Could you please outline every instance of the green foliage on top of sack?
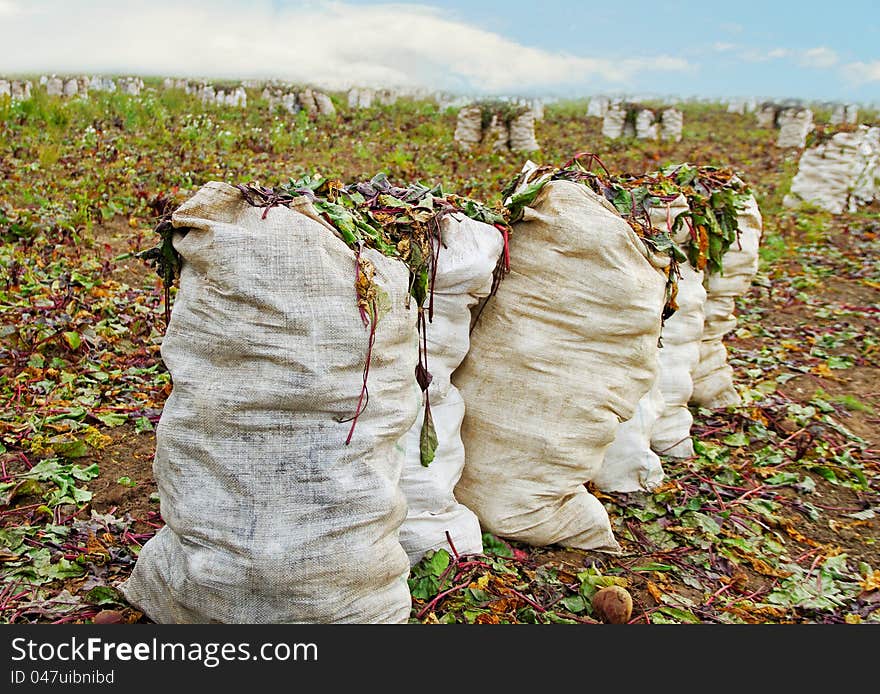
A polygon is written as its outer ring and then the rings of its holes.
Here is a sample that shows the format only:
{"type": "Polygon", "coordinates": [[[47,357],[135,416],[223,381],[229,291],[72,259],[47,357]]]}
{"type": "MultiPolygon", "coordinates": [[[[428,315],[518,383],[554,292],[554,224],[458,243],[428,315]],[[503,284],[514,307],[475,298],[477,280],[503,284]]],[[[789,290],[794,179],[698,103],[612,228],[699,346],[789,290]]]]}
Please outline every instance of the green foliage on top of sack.
{"type": "Polygon", "coordinates": [[[508,101],[500,100],[485,100],[478,102],[474,105],[479,107],[481,112],[481,124],[482,130],[486,130],[491,124],[494,116],[498,122],[508,125],[514,120],[525,113],[530,110],[529,106],[508,101]]]}
{"type": "Polygon", "coordinates": [[[666,303],[663,316],[667,319],[676,309],[675,298],[677,287],[677,263],[687,261],[687,256],[673,241],[667,230],[657,228],[650,221],[650,210],[673,200],[678,196],[678,190],[671,182],[647,177],[634,178],[612,176],[596,155],[589,153],[577,154],[561,167],[549,165],[532,168],[520,174],[507,185],[502,192],[508,218],[512,223],[522,218],[524,208],[533,203],[548,181],[561,180],[584,184],[611,203],[617,211],[642,240],[651,253],[668,256],[666,303]],[[597,163],[601,168],[603,173],[596,173],[591,169],[597,163]],[[586,160],[586,166],[580,162],[581,158],[586,160]]]}
{"type": "Polygon", "coordinates": [[[503,228],[506,224],[503,215],[480,201],[445,193],[440,184],[430,187],[420,182],[411,183],[404,187],[393,185],[385,173],[379,173],[370,179],[345,185],[318,175],[294,179],[279,187],[283,195],[304,195],[310,199],[317,210],[339,233],[340,237],[350,246],[355,247],[362,244],[406,263],[410,271],[410,292],[420,308],[429,296],[436,247],[439,239],[440,220],[448,214],[460,213],[478,221],[503,228]]]}
{"type": "Polygon", "coordinates": [[[752,191],[729,169],[711,166],[696,166],[685,163],[666,166],[658,172],[638,175],[612,175],[595,155],[585,153],[577,156],[558,169],[550,166],[541,167],[515,178],[502,192],[511,221],[521,218],[523,208],[532,203],[548,180],[566,180],[582,182],[607,199],[654,252],[668,254],[674,262],[689,261],[696,269],[719,273],[723,270],[722,257],[738,236],[738,214],[745,206],[752,191]],[[689,226],[691,239],[683,248],[673,242],[667,230],[654,228],[650,219],[650,211],[664,206],[681,194],[687,199],[689,211],[676,217],[672,232],[677,232],[683,223],[689,226]],[[600,164],[601,174],[592,170],[593,164],[600,164]],[[583,158],[588,159],[586,168],[579,162],[583,158]]]}
{"type": "Polygon", "coordinates": [[[688,202],[689,210],[675,219],[674,232],[687,222],[693,240],[688,245],[688,257],[692,265],[699,270],[707,269],[711,273],[723,273],[722,257],[739,236],[738,215],[746,206],[752,191],[729,169],[710,166],[696,166],[685,163],[666,167],[660,173],[673,180],[688,202]]]}

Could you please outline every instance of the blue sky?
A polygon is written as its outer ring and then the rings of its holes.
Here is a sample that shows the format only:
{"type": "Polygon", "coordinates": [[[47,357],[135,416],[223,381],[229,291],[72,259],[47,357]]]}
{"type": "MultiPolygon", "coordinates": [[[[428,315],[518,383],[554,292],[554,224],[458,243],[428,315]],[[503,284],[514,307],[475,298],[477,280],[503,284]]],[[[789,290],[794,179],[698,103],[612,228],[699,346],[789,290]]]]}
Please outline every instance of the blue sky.
{"type": "Polygon", "coordinates": [[[108,0],[0,0],[0,73],[45,72],[104,72],[203,77],[275,77],[340,89],[350,85],[423,87],[452,92],[566,96],[612,93],[635,95],[660,94],[715,97],[744,96],[880,102],[880,9],[864,0],[842,0],[819,7],[812,3],[741,0],[723,4],[709,0],[586,2],[554,0],[439,0],[416,3],[367,0],[189,0],[112,1],[108,0]]]}

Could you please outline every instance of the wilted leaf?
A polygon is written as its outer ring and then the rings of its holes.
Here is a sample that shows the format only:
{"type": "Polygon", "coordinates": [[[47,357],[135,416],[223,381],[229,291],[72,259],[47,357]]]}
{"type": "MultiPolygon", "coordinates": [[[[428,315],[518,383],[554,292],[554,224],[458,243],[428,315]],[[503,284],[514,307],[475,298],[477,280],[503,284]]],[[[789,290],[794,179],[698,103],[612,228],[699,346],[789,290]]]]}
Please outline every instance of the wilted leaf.
{"type": "Polygon", "coordinates": [[[420,433],[420,461],[422,466],[428,467],[434,459],[438,445],[438,439],[430,409],[426,407],[426,415],[420,433]]]}
{"type": "Polygon", "coordinates": [[[124,424],[127,420],[127,416],[123,414],[115,414],[112,413],[108,414],[100,414],[95,416],[105,425],[112,428],[124,424]]]}
{"type": "Polygon", "coordinates": [[[85,597],[85,601],[93,605],[120,604],[125,603],[121,595],[116,589],[109,586],[96,586],[86,593],[85,597]]]}
{"type": "Polygon", "coordinates": [[[16,498],[34,495],[40,496],[43,492],[41,485],[36,480],[30,479],[25,479],[14,484],[5,495],[3,502],[4,505],[10,505],[16,498]]]}
{"type": "Polygon", "coordinates": [[[728,436],[723,439],[724,443],[729,446],[740,447],[749,445],[750,441],[748,435],[742,432],[739,432],[728,436]]]}
{"type": "Polygon", "coordinates": [[[690,611],[670,606],[661,606],[658,611],[681,622],[690,623],[700,623],[700,619],[690,611]]]}
{"type": "Polygon", "coordinates": [[[586,609],[587,603],[581,595],[574,595],[563,598],[561,602],[568,611],[576,614],[581,612],[586,609]]]}

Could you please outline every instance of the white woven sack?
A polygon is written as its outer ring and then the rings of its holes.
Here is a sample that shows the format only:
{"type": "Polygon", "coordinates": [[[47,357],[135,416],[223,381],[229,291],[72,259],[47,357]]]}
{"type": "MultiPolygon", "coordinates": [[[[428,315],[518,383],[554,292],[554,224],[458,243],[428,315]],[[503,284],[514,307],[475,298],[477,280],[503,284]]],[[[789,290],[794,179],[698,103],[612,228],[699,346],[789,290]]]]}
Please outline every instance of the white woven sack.
{"type": "Polygon", "coordinates": [[[682,140],[683,120],[683,115],[682,111],[672,108],[662,110],[661,114],[660,129],[659,135],[662,140],[669,141],[678,142],[682,140]]]}
{"type": "Polygon", "coordinates": [[[860,152],[861,156],[857,177],[850,196],[849,211],[855,212],[858,205],[870,203],[880,197],[880,126],[868,127],[860,152]]]}
{"type": "Polygon", "coordinates": [[[321,92],[314,92],[314,98],[317,108],[319,114],[323,116],[334,116],[336,112],[335,107],[329,96],[321,92]]]}
{"type": "Polygon", "coordinates": [[[679,267],[679,273],[677,299],[678,309],[664,324],[661,335],[659,387],[663,396],[665,407],[655,423],[651,439],[652,450],[665,457],[682,458],[690,457],[694,452],[690,435],[693,417],[688,407],[693,391],[692,372],[699,362],[704,323],[704,307],[706,300],[706,291],[703,285],[704,273],[695,269],[688,263],[681,263],[679,267]]]}
{"type": "Polygon", "coordinates": [[[413,370],[417,357],[416,312],[405,308],[409,275],[405,266],[369,249],[362,253],[376,268],[376,281],[389,298],[389,311],[378,321],[369,376],[369,399],[347,446],[345,442],[359,398],[369,337],[355,299],[356,254],[322,221],[306,198],[268,212],[249,206],[235,187],[210,182],[173,214],[174,226],[192,228],[173,240],[183,259],[180,287],[161,352],[174,383],[158,426],[154,472],[166,526],[143,547],[131,577],[121,587],[127,599],[158,623],[245,623],[406,622],[412,605],[406,581],[409,564],[397,536],[407,509],[398,482],[404,454],[398,443],[416,417],[420,397],[413,370]]]}
{"type": "Polygon", "coordinates": [[[312,89],[305,89],[305,90],[297,94],[296,98],[300,108],[306,112],[309,117],[318,113],[318,106],[316,101],[315,94],[312,89]]]}
{"type": "Polygon", "coordinates": [[[614,139],[620,138],[623,134],[626,115],[626,111],[621,105],[610,105],[604,113],[602,129],[602,135],[607,138],[614,139]]]}
{"type": "MultiPolygon", "coordinates": [[[[606,453],[601,471],[594,481],[600,490],[619,492],[649,491],[659,485],[664,475],[660,458],[651,448],[652,437],[658,421],[665,411],[665,402],[660,380],[663,375],[661,370],[651,389],[639,402],[633,417],[619,425],[615,439],[606,453]]],[[[680,195],[675,199],[660,207],[651,208],[649,216],[651,224],[654,228],[666,230],[671,235],[676,218],[689,210],[685,196],[680,195]]],[[[688,231],[685,226],[672,238],[680,243],[688,238],[688,231]]],[[[698,353],[700,336],[695,335],[695,348],[698,353]]],[[[689,368],[686,375],[690,383],[689,368]]],[[[661,334],[667,332],[664,325],[661,334]]]]}
{"type": "Polygon", "coordinates": [[[614,441],[605,453],[603,465],[593,481],[600,490],[625,493],[641,491],[650,491],[658,486],[662,482],[664,474],[659,457],[651,448],[651,437],[657,421],[664,408],[664,401],[658,379],[653,386],[638,402],[634,416],[619,425],[614,441]]]}
{"type": "Polygon", "coordinates": [[[510,123],[510,149],[516,152],[523,152],[528,153],[541,149],[535,137],[535,115],[533,111],[528,111],[513,119],[510,123]]]}
{"type": "Polygon", "coordinates": [[[765,105],[756,111],[756,117],[758,128],[765,128],[769,129],[775,127],[776,123],[775,122],[777,115],[777,108],[772,105],[765,105]]]}
{"type": "Polygon", "coordinates": [[[458,554],[482,553],[482,538],[479,522],[475,514],[456,500],[453,489],[460,479],[465,462],[465,452],[460,430],[466,404],[457,388],[451,384],[450,376],[467,354],[470,342],[471,307],[491,292],[494,269],[503,248],[503,238],[495,228],[462,216],[446,216],[441,223],[442,244],[439,254],[434,288],[433,317],[426,330],[428,365],[432,378],[428,391],[430,407],[438,439],[438,445],[433,462],[427,467],[421,466],[419,445],[424,413],[422,409],[416,422],[404,438],[406,457],[400,483],[408,502],[408,514],[400,530],[400,541],[414,565],[427,551],[443,548],[452,553],[446,532],[458,554]]]}
{"type": "Polygon", "coordinates": [[[483,133],[483,143],[486,147],[490,147],[494,151],[507,151],[509,147],[510,132],[508,124],[496,115],[492,116],[489,126],[483,133]]]}
{"type": "MultiPolygon", "coordinates": [[[[690,434],[693,418],[687,406],[693,390],[691,373],[698,362],[704,326],[704,310],[706,291],[703,285],[704,274],[685,262],[678,265],[679,274],[676,297],[677,311],[664,322],[661,335],[659,386],[665,405],[654,425],[651,436],[651,446],[656,453],[669,457],[684,458],[694,454],[690,434]]],[[[683,247],[690,243],[690,228],[684,223],[673,233],[674,223],[678,216],[688,211],[687,199],[682,195],[670,203],[666,210],[652,211],[652,222],[656,227],[664,223],[661,218],[665,213],[665,225],[674,241],[683,247]]]]}
{"type": "Polygon", "coordinates": [[[658,125],[656,122],[654,112],[648,109],[642,109],[636,114],[635,127],[635,134],[638,139],[643,139],[656,140],[658,137],[658,125]]]}
{"type": "Polygon", "coordinates": [[[651,264],[645,245],[608,202],[577,182],[549,181],[513,231],[511,239],[511,270],[471,332],[471,351],[453,377],[468,406],[461,432],[467,456],[464,473],[455,490],[458,500],[476,512],[485,531],[538,546],[553,544],[607,551],[619,550],[604,507],[583,485],[597,475],[620,422],[633,416],[638,400],[650,389],[657,372],[657,347],[666,276],[651,264]]]}
{"type": "Polygon", "coordinates": [[[589,100],[586,115],[587,117],[604,118],[608,106],[608,99],[604,97],[594,97],[589,100]]]}
{"type": "Polygon", "coordinates": [[[359,108],[368,108],[372,107],[373,102],[374,98],[374,94],[373,90],[369,89],[361,89],[358,98],[358,104],[357,104],[359,108]]]}
{"type": "Polygon", "coordinates": [[[52,77],[46,81],[46,91],[48,96],[61,96],[64,88],[64,83],[60,78],[52,77]]]}
{"type": "Polygon", "coordinates": [[[454,135],[454,140],[464,149],[469,149],[479,144],[482,138],[482,115],[481,108],[477,105],[462,107],[458,112],[456,129],[454,135]]]}
{"type": "Polygon", "coordinates": [[[785,206],[795,208],[806,202],[835,214],[840,214],[846,210],[855,211],[858,188],[871,178],[870,171],[876,167],[877,148],[868,136],[869,129],[862,125],[856,132],[838,132],[829,141],[805,150],[800,159],[797,173],[792,181],[790,192],[783,201],[785,206]]]}
{"type": "Polygon", "coordinates": [[[804,148],[806,141],[806,137],[813,128],[813,115],[810,109],[785,109],[779,116],[779,133],[777,139],[777,146],[781,148],[804,148]]]}
{"type": "Polygon", "coordinates": [[[533,99],[530,104],[534,120],[536,122],[544,119],[545,115],[545,109],[544,102],[540,99],[533,99]]]}
{"type": "Polygon", "coordinates": [[[736,327],[735,298],[744,295],[749,289],[758,267],[758,251],[762,230],[762,217],[754,196],[749,196],[746,208],[738,214],[739,240],[734,242],[722,257],[722,273],[709,273],[705,279],[707,293],[704,330],[700,351],[700,360],[692,372],[694,388],[690,403],[707,408],[718,408],[740,404],[741,399],[733,384],[733,370],[727,362],[727,350],[722,340],[724,336],[736,327]]]}

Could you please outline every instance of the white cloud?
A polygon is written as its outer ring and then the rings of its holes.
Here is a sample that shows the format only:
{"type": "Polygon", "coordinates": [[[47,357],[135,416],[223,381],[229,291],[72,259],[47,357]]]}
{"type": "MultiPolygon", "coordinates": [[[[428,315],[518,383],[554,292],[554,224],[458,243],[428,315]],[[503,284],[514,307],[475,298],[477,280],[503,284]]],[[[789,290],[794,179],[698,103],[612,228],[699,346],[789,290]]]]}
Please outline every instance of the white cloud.
{"type": "Polygon", "coordinates": [[[740,57],[747,62],[765,62],[772,60],[784,58],[792,55],[790,50],[783,48],[776,48],[765,50],[751,48],[741,52],[740,57]]]}
{"type": "MultiPolygon", "coordinates": [[[[0,72],[129,72],[146,74],[216,77],[272,77],[312,83],[329,88],[343,88],[350,85],[425,86],[437,89],[526,92],[567,85],[605,83],[624,85],[641,73],[679,73],[693,68],[685,59],[667,55],[622,58],[580,56],[525,46],[491,31],[471,26],[429,6],[397,4],[351,5],[340,2],[308,2],[280,9],[268,0],[248,4],[222,0],[198,0],[186,3],[158,0],[148,3],[123,3],[100,0],[73,3],[66,0],[36,0],[46,11],[39,16],[14,15],[0,45],[0,72]]],[[[16,5],[0,0],[0,7],[16,5]]]]}
{"type": "Polygon", "coordinates": [[[19,2],[12,0],[0,0],[0,16],[8,16],[25,14],[33,12],[33,8],[23,5],[19,2]]]}
{"type": "Polygon", "coordinates": [[[805,67],[820,68],[828,68],[834,66],[839,60],[837,53],[833,50],[827,47],[822,46],[809,49],[801,53],[799,60],[799,64],[805,67]]]}
{"type": "Polygon", "coordinates": [[[737,48],[737,44],[727,42],[723,42],[719,41],[714,43],[712,47],[716,52],[728,52],[733,50],[737,48]]]}
{"type": "Polygon", "coordinates": [[[869,63],[861,62],[850,63],[842,66],[841,70],[845,78],[856,84],[863,84],[863,83],[880,81],[880,61],[874,61],[869,63]]]}

